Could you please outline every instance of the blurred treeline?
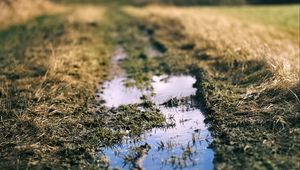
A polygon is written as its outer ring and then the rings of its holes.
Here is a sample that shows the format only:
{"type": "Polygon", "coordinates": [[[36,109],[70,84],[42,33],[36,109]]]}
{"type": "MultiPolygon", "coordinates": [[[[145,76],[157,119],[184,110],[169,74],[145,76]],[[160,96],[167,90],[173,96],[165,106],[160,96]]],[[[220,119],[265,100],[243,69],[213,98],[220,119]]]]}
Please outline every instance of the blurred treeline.
{"type": "Polygon", "coordinates": [[[254,4],[284,4],[295,3],[299,3],[300,0],[51,0],[54,1],[58,2],[77,3],[118,3],[123,4],[142,5],[154,3],[168,4],[179,5],[233,5],[254,4]]]}

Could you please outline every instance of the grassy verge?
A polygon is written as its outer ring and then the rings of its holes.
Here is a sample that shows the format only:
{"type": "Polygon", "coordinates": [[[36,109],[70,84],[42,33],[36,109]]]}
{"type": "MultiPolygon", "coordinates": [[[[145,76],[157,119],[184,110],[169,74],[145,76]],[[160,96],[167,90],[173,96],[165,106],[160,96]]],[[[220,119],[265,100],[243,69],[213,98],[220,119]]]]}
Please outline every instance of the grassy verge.
{"type": "Polygon", "coordinates": [[[261,29],[248,30],[238,21],[231,22],[230,17],[226,19],[221,16],[215,16],[213,20],[208,19],[215,14],[204,11],[187,8],[148,7],[142,10],[129,8],[125,10],[148,21],[141,22],[153,33],[152,38],[164,45],[168,51],[165,55],[161,65],[174,71],[181,68],[189,69],[197,78],[197,95],[206,110],[206,121],[211,125],[211,129],[215,139],[212,145],[215,150],[215,161],[216,169],[299,169],[299,129],[300,93],[298,75],[299,71],[297,65],[292,69],[286,70],[279,65],[288,65],[297,61],[298,51],[297,42],[284,36],[274,36],[274,34],[286,35],[286,32],[275,29],[267,29],[256,23],[247,23],[248,27],[261,29]],[[280,55],[274,48],[272,42],[276,41],[281,44],[290,43],[293,50],[281,48],[281,52],[285,52],[289,59],[281,60],[280,55]],[[257,51],[263,43],[268,45],[269,50],[257,51]],[[278,65],[270,62],[270,58],[277,60],[278,65]],[[240,41],[246,41],[245,45],[240,41]],[[236,28],[231,27],[233,23],[236,28]],[[242,29],[243,33],[238,31],[242,29]],[[229,35],[221,35],[225,33],[229,35]]]}
{"type": "Polygon", "coordinates": [[[88,128],[89,123],[101,122],[101,119],[93,118],[88,109],[93,97],[95,82],[101,80],[106,73],[108,60],[108,55],[107,46],[99,39],[93,38],[93,34],[100,35],[97,20],[93,22],[73,22],[65,17],[66,14],[55,16],[40,16],[23,24],[10,27],[0,33],[1,45],[1,71],[0,88],[1,118],[2,122],[1,127],[1,166],[14,168],[35,167],[47,166],[47,164],[59,165],[59,159],[67,159],[65,166],[69,166],[72,161],[78,162],[90,157],[89,150],[89,142],[84,143],[84,130],[88,128]]]}
{"type": "Polygon", "coordinates": [[[226,54],[227,58],[233,58],[231,54],[239,54],[235,59],[242,60],[263,60],[268,63],[272,72],[276,73],[277,78],[286,82],[291,83],[298,80],[299,68],[298,66],[300,61],[296,59],[299,55],[298,42],[297,36],[291,37],[289,33],[277,29],[277,27],[270,27],[254,22],[249,22],[235,18],[230,15],[224,15],[223,11],[216,8],[186,8],[170,7],[165,10],[158,6],[152,6],[145,9],[142,13],[137,10],[127,8],[133,13],[137,13],[137,15],[143,15],[156,14],[168,18],[180,21],[182,24],[182,32],[192,38],[198,48],[204,49],[211,54],[215,56],[226,54]],[[168,15],[171,11],[172,15],[168,15]]]}

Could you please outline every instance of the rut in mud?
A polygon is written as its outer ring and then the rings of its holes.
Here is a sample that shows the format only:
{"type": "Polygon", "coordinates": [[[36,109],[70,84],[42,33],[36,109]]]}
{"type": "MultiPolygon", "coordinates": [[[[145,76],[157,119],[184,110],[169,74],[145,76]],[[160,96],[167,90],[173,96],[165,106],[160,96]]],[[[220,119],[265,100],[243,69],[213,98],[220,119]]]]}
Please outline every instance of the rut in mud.
{"type": "MultiPolygon", "coordinates": [[[[212,138],[207,126],[204,122],[204,117],[199,108],[197,102],[193,99],[197,89],[192,87],[196,80],[193,76],[187,75],[158,75],[152,76],[150,88],[142,89],[133,86],[129,86],[126,82],[130,81],[124,74],[114,75],[112,80],[105,82],[102,86],[101,94],[98,95],[106,107],[112,109],[117,108],[122,105],[137,104],[147,100],[152,103],[165,118],[167,126],[145,131],[139,137],[126,135],[120,144],[115,145],[108,147],[99,148],[98,158],[102,160],[106,160],[110,168],[119,168],[130,169],[134,168],[141,169],[171,169],[178,168],[201,169],[213,169],[213,150],[207,147],[212,142],[212,138]]],[[[124,49],[117,47],[112,60],[113,65],[119,63],[127,56],[124,49]]],[[[149,51],[152,51],[153,57],[158,57],[162,54],[151,46],[149,51]]],[[[143,105],[139,109],[143,111],[143,105]]]]}

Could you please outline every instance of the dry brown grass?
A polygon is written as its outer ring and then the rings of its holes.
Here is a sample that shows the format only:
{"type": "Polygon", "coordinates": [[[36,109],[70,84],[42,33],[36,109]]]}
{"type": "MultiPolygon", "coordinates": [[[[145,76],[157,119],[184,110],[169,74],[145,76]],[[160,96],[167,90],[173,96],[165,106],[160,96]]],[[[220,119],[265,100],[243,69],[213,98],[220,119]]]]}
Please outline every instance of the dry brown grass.
{"type": "Polygon", "coordinates": [[[223,56],[238,60],[262,60],[267,62],[271,70],[276,76],[276,80],[271,83],[275,85],[290,85],[298,82],[299,80],[300,66],[299,39],[296,37],[291,38],[291,36],[284,32],[274,27],[237,19],[229,15],[225,15],[217,9],[211,8],[188,8],[172,7],[150,6],[142,9],[134,8],[126,8],[125,10],[135,15],[144,17],[155,16],[169,18],[174,19],[180,22],[184,25],[184,32],[192,38],[200,49],[213,49],[209,52],[213,56],[223,56]]]}
{"type": "MultiPolygon", "coordinates": [[[[52,160],[60,160],[52,155],[64,148],[66,152],[70,149],[83,145],[83,143],[76,143],[82,135],[88,132],[84,125],[88,122],[95,122],[88,113],[90,105],[94,99],[94,90],[97,82],[102,81],[106,74],[109,46],[103,42],[99,35],[99,23],[105,11],[103,7],[79,7],[71,7],[69,12],[65,15],[59,16],[47,16],[34,20],[29,21],[26,26],[21,25],[17,25],[10,28],[1,33],[1,47],[0,62],[0,112],[1,122],[0,127],[1,131],[0,140],[1,154],[0,158],[1,160],[0,167],[6,168],[15,164],[14,168],[23,167],[42,166],[43,161],[47,160],[46,164],[50,164],[52,160]],[[84,11],[88,8],[97,11],[97,15],[93,15],[88,17],[90,13],[85,13],[81,15],[86,17],[78,20],[72,16],[78,15],[78,11],[84,11]]],[[[90,148],[83,148],[84,152],[90,148]]],[[[79,151],[79,155],[85,153],[79,151]]],[[[56,162],[52,162],[54,164],[61,164],[56,162]]]]}
{"type": "Polygon", "coordinates": [[[71,14],[71,15],[68,16],[68,20],[71,22],[80,22],[87,23],[98,22],[101,17],[104,13],[105,12],[104,8],[96,8],[92,6],[86,6],[82,7],[78,6],[75,6],[75,8],[71,14]]]}
{"type": "Polygon", "coordinates": [[[64,7],[50,2],[46,0],[4,0],[0,1],[0,28],[22,22],[30,18],[40,15],[49,13],[62,12],[64,9],[64,7]]]}

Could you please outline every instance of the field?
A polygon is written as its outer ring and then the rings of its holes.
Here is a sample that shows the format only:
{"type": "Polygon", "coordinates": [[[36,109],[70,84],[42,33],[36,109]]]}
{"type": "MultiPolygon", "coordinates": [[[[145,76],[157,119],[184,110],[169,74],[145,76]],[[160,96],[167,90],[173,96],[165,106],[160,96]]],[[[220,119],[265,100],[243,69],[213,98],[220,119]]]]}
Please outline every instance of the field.
{"type": "MultiPolygon", "coordinates": [[[[105,83],[114,80],[115,75],[124,76],[126,86],[135,87],[140,90],[156,91],[153,85],[153,77],[162,75],[175,76],[189,75],[197,81],[192,85],[196,91],[195,98],[205,118],[205,122],[213,138],[209,146],[213,152],[213,169],[300,169],[300,92],[299,5],[237,6],[181,6],[152,4],[144,6],[130,5],[134,2],[123,3],[100,1],[44,1],[32,0],[30,4],[17,1],[10,3],[0,2],[0,169],[39,169],[43,168],[62,169],[68,168],[77,169],[106,169],[113,165],[105,158],[99,157],[99,153],[105,153],[106,148],[124,145],[124,137],[138,141],[152,129],[169,128],[175,126],[170,117],[162,114],[162,107],[155,104],[151,97],[143,95],[140,103],[132,103],[110,108],[101,97],[105,95],[105,83]],[[113,57],[123,54],[127,56],[116,63],[113,57]]],[[[152,169],[141,164],[152,147],[145,143],[126,155],[124,161],[130,169],[152,169]]],[[[191,168],[181,163],[194,153],[188,143],[180,158],[167,162],[172,164],[172,168],[191,168]]],[[[176,107],[182,103],[188,103],[188,99],[175,97],[164,103],[167,107],[176,107]]],[[[172,148],[171,144],[154,141],[161,147],[172,148]]]]}

